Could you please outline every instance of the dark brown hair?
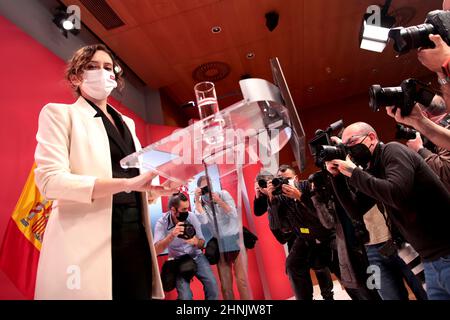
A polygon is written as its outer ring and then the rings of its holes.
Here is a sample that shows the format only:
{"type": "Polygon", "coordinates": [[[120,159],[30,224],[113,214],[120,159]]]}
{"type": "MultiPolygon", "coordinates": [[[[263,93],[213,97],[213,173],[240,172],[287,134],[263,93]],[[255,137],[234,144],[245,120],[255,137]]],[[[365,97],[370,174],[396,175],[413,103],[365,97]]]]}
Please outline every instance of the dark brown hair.
{"type": "Polygon", "coordinates": [[[111,58],[113,62],[113,71],[115,75],[119,90],[123,89],[124,83],[122,76],[124,70],[120,67],[116,58],[112,53],[105,45],[101,44],[96,44],[94,45],[90,45],[83,47],[76,51],[72,57],[68,62],[67,67],[65,73],[65,77],[69,82],[73,90],[79,95],[81,94],[78,86],[75,86],[72,82],[73,77],[81,78],[86,66],[92,59],[92,58],[97,51],[103,51],[107,53],[111,58]]]}

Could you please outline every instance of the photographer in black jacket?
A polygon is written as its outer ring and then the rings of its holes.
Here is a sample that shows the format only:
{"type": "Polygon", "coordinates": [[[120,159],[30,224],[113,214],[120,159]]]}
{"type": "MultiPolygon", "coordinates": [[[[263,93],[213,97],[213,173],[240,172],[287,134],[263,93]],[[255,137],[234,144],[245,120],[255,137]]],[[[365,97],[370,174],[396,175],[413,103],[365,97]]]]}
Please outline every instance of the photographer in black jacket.
{"type": "MultiPolygon", "coordinates": [[[[347,127],[343,132],[342,140],[350,155],[346,160],[332,160],[328,169],[332,174],[338,171],[348,177],[348,181],[351,186],[378,202],[386,209],[388,220],[395,225],[402,235],[416,250],[424,262],[427,291],[429,299],[450,300],[450,294],[450,217],[450,195],[443,184],[419,155],[401,144],[394,142],[384,144],[380,142],[374,129],[366,123],[358,122],[347,127]]],[[[368,201],[366,210],[374,205],[368,201]]]]}
{"type": "MultiPolygon", "coordinates": [[[[276,239],[282,244],[288,243],[289,254],[286,260],[286,270],[292,287],[298,300],[313,300],[313,288],[310,273],[310,269],[314,270],[318,280],[323,300],[333,300],[333,284],[329,267],[332,256],[332,243],[334,239],[334,232],[323,227],[313,211],[301,202],[302,196],[300,189],[300,183],[293,168],[286,165],[281,165],[276,177],[286,180],[279,188],[274,188],[271,182],[274,177],[267,173],[258,175],[255,186],[256,196],[254,202],[255,215],[260,216],[268,211],[269,226],[276,239]],[[268,188],[261,188],[257,183],[259,179],[266,179],[268,188]]],[[[333,271],[340,269],[336,263],[333,271]]]]}
{"type": "Polygon", "coordinates": [[[354,300],[381,300],[380,296],[376,290],[372,290],[367,287],[367,281],[369,276],[367,272],[369,264],[368,258],[364,249],[364,243],[368,241],[368,232],[362,219],[351,219],[339,202],[333,187],[333,178],[325,171],[320,171],[310,176],[309,180],[311,183],[311,199],[317,212],[317,216],[325,227],[336,231],[336,248],[340,271],[340,282],[345,288],[350,297],[354,300]]]}
{"type": "Polygon", "coordinates": [[[339,267],[336,259],[332,265],[332,259],[337,256],[333,253],[334,243],[334,231],[324,228],[315,213],[312,202],[302,195],[301,188],[303,183],[299,182],[294,169],[286,165],[281,165],[276,176],[284,182],[276,188],[272,184],[272,177],[266,174],[267,188],[255,187],[259,193],[255,198],[255,214],[260,215],[264,213],[264,203],[268,210],[269,226],[274,235],[281,244],[288,242],[289,254],[286,260],[286,270],[297,299],[302,300],[312,300],[313,290],[310,269],[315,271],[324,300],[333,300],[333,285],[330,268],[339,276],[339,267]]]}

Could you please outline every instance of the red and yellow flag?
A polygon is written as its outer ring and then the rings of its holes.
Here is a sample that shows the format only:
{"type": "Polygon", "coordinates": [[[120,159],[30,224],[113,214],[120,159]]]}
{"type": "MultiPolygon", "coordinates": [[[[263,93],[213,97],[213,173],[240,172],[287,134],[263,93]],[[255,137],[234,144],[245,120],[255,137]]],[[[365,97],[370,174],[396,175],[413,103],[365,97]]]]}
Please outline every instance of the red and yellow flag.
{"type": "Polygon", "coordinates": [[[33,166],[23,190],[13,212],[7,228],[2,246],[0,249],[0,267],[16,286],[27,298],[32,299],[34,295],[35,282],[38,260],[46,225],[51,211],[51,201],[47,201],[40,193],[35,183],[34,176],[35,164],[33,166]]]}

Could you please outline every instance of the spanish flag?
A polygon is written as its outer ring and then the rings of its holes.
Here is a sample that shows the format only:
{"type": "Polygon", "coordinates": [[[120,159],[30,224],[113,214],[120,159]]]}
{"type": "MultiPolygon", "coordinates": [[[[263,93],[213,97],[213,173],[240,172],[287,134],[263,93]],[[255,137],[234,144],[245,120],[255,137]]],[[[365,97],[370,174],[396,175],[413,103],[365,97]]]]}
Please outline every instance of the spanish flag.
{"type": "Polygon", "coordinates": [[[39,256],[46,225],[51,211],[51,202],[44,199],[35,184],[34,177],[35,164],[33,166],[23,190],[13,212],[7,228],[2,246],[0,249],[0,267],[26,298],[33,299],[34,294],[36,274],[39,256]]]}

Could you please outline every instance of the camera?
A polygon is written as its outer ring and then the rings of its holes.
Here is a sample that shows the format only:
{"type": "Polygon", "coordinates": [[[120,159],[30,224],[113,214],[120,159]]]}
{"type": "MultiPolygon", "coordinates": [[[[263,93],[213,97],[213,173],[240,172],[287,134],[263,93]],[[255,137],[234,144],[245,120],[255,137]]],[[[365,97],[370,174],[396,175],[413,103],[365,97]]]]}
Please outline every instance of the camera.
{"type": "Polygon", "coordinates": [[[416,135],[417,131],[413,129],[400,124],[397,124],[396,127],[396,133],[395,135],[396,139],[403,140],[411,140],[416,138],[416,135]]]}
{"type": "Polygon", "coordinates": [[[378,111],[381,107],[394,106],[394,114],[399,107],[403,117],[410,115],[413,108],[416,103],[420,103],[425,107],[429,107],[436,94],[436,92],[427,85],[415,79],[408,79],[403,81],[399,87],[382,87],[379,85],[372,85],[369,89],[369,99],[370,97],[369,105],[373,112],[378,111]]]}
{"type": "Polygon", "coordinates": [[[282,185],[285,184],[289,184],[289,180],[285,178],[281,177],[277,177],[272,179],[272,185],[274,188],[272,195],[280,195],[283,193],[282,189],[282,185]]]}
{"type": "Polygon", "coordinates": [[[282,185],[285,184],[289,184],[289,180],[285,178],[281,177],[270,178],[274,176],[265,176],[267,177],[262,177],[257,180],[258,186],[261,188],[267,188],[268,184],[268,181],[271,181],[272,185],[274,188],[272,195],[281,195],[282,193],[282,185]]]}
{"type": "Polygon", "coordinates": [[[331,195],[328,177],[328,173],[326,171],[322,170],[312,174],[308,177],[308,181],[309,183],[314,185],[312,192],[317,194],[323,198],[321,199],[331,199],[331,195]]]}
{"type": "Polygon", "coordinates": [[[318,129],[315,133],[315,137],[309,141],[309,145],[310,151],[314,158],[316,166],[323,169],[324,162],[329,160],[324,160],[324,157],[326,157],[333,153],[332,149],[327,147],[331,147],[332,143],[330,136],[332,132],[342,129],[345,126],[342,119],[333,123],[325,130],[318,129]]]}
{"type": "Polygon", "coordinates": [[[318,158],[321,163],[323,163],[327,161],[331,161],[337,159],[341,160],[345,160],[347,155],[346,149],[344,145],[343,144],[339,144],[334,146],[327,145],[321,146],[319,147],[319,151],[318,158]]]}
{"type": "Polygon", "coordinates": [[[178,235],[179,238],[186,240],[188,240],[192,238],[196,235],[196,231],[193,225],[189,223],[185,223],[181,225],[184,227],[184,231],[183,234],[178,235]]]}
{"type": "Polygon", "coordinates": [[[389,31],[389,38],[394,41],[394,50],[400,54],[404,54],[413,49],[422,48],[434,48],[434,43],[429,38],[429,34],[439,34],[444,41],[448,44],[450,44],[450,11],[437,10],[429,12],[424,24],[413,26],[406,28],[400,27],[394,28],[389,31]]]}
{"type": "Polygon", "coordinates": [[[261,188],[267,188],[267,182],[268,180],[263,178],[259,178],[257,182],[258,182],[258,186],[261,188]]]}

